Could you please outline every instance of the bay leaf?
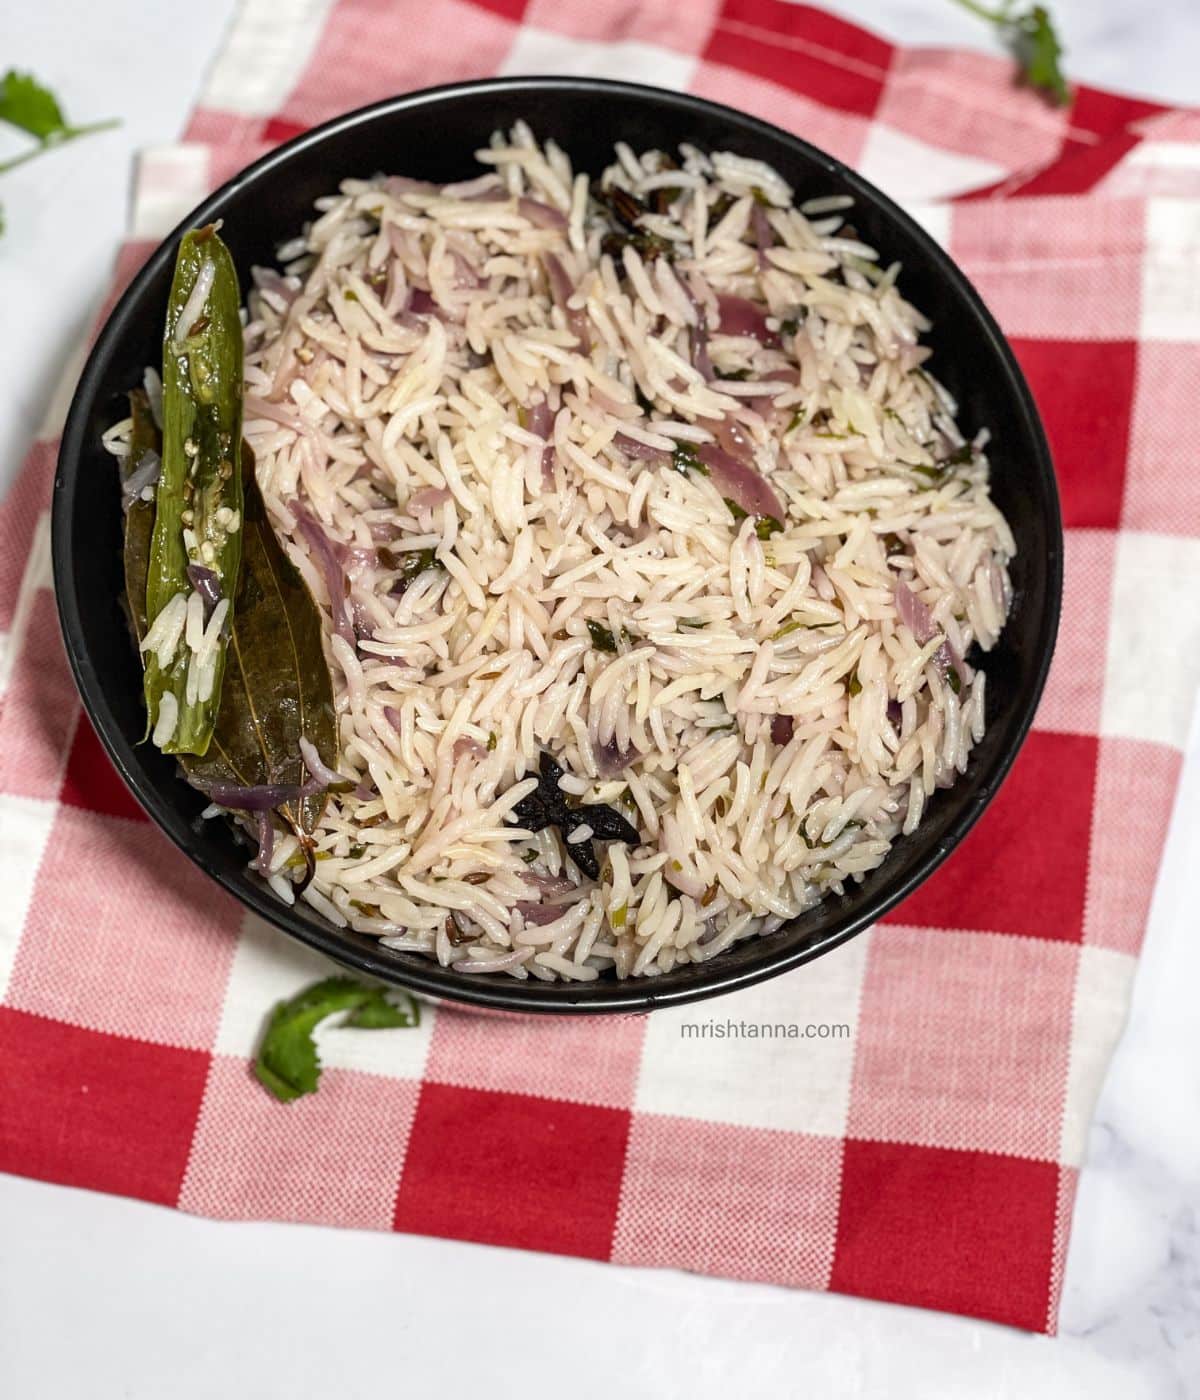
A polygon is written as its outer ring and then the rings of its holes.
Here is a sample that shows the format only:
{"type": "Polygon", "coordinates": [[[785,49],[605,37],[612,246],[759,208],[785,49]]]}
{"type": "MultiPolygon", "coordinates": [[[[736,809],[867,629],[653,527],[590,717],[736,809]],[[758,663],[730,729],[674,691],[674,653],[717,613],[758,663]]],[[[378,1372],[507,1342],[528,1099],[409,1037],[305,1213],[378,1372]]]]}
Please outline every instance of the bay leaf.
{"type": "MultiPolygon", "coordinates": [[[[190,782],[202,789],[215,782],[251,787],[268,784],[300,785],[307,776],[298,746],[302,735],[314,744],[323,762],[334,768],[338,757],[332,682],[324,651],[320,610],[274,533],[255,477],[253,452],[242,443],[242,474],[244,495],[241,566],[231,614],[232,620],[223,688],[207,754],[177,756],[190,782]]],[[[154,507],[146,502],[148,519],[133,506],[125,522],[125,584],[137,635],[143,635],[147,624],[144,601],[154,507]]],[[[323,792],[277,809],[282,819],[299,837],[312,832],[328,800],[323,792]]]]}
{"type": "MultiPolygon", "coordinates": [[[[243,442],[244,515],[241,570],[232,613],[233,619],[221,700],[207,754],[179,756],[190,780],[199,786],[221,781],[249,787],[264,784],[301,784],[307,775],[298,747],[301,736],[312,742],[326,765],[337,766],[337,743],[331,678],[324,651],[320,610],[303,580],[281,546],[270,523],[255,476],[253,453],[243,442]]],[[[314,830],[327,799],[323,793],[279,809],[286,822],[299,834],[314,830]]]]}

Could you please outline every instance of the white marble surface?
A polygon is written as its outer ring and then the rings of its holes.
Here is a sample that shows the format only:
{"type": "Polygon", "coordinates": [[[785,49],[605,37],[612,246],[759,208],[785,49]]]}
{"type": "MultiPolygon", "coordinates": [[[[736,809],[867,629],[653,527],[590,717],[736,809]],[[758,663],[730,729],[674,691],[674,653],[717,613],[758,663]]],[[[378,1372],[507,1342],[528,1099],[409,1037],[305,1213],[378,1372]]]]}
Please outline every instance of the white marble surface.
{"type": "MultiPolygon", "coordinates": [[[[215,1223],[117,1199],[0,1176],[0,1394],[19,1400],[85,1395],[91,1400],[198,1400],[220,1394],[265,1400],[330,1392],[346,1397],[496,1391],[497,1369],[513,1371],[500,1391],[577,1397],[805,1394],[931,1400],[1162,1400],[1200,1395],[1200,955],[1190,877],[1200,861],[1200,726],[1194,733],[1130,1021],[1100,1103],[1079,1193],[1059,1337],[1052,1340],[950,1317],[856,1300],[415,1238],[291,1226],[215,1223]],[[465,1327],[455,1299],[488,1299],[489,1314],[465,1327]]],[[[0,180],[9,228],[1,242],[0,481],[7,481],[44,412],[62,361],[82,337],[124,223],[132,151],[176,136],[234,2],[165,7],[145,0],[47,0],[0,11],[0,54],[52,81],[78,120],[120,114],[124,126],[0,180]]],[[[1173,101],[1195,100],[1200,8],[1191,0],[1056,0],[1074,76],[1173,101]]],[[[835,7],[905,42],[988,45],[987,32],[948,0],[850,0],[835,7]]]]}

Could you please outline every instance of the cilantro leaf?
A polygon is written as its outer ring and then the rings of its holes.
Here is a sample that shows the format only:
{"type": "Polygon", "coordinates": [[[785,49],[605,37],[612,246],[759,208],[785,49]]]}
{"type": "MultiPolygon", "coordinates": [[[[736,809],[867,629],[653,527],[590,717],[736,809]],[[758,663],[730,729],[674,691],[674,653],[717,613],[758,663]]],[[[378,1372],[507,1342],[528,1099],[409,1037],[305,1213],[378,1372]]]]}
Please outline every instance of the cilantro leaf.
{"type": "Polygon", "coordinates": [[[1051,16],[1045,6],[1036,3],[1025,10],[1016,9],[1016,0],[1000,0],[999,7],[992,9],[976,0],[956,0],[961,6],[994,26],[1000,37],[1016,58],[1021,76],[1027,83],[1059,106],[1070,102],[1070,92],[1060,66],[1063,50],[1051,16]]]}
{"type": "Polygon", "coordinates": [[[32,75],[19,73],[14,69],[9,69],[0,85],[0,119],[44,142],[61,135],[69,129],[57,100],[51,91],[40,84],[32,75]]]}
{"type": "Polygon", "coordinates": [[[1062,47],[1049,14],[1043,5],[1035,5],[1029,12],[1015,20],[1015,31],[1011,42],[1026,79],[1031,86],[1050,95],[1057,104],[1064,105],[1069,101],[1069,92],[1059,65],[1062,54],[1062,47]]]}
{"type": "Polygon", "coordinates": [[[377,988],[374,995],[365,1000],[356,1010],[352,1011],[343,1024],[346,1028],[368,1029],[411,1028],[420,1025],[419,1003],[405,992],[399,994],[403,999],[403,1005],[393,1002],[383,988],[377,988]]]}
{"type": "Polygon", "coordinates": [[[260,1083],[281,1102],[288,1102],[317,1090],[321,1068],[313,1035],[319,1023],[341,1010],[350,1013],[345,1025],[366,1029],[419,1025],[419,1011],[413,999],[407,998],[411,1010],[403,1010],[389,1002],[383,989],[336,975],[312,985],[288,1000],[278,1003],[271,1013],[254,1065],[254,1072],[260,1083]]]}
{"type": "Polygon", "coordinates": [[[111,120],[76,126],[68,122],[54,93],[29,74],[10,69],[0,81],[0,121],[33,137],[37,145],[0,164],[0,173],[11,169],[53,147],[92,133],[111,128],[118,123],[111,120]]]}
{"type": "Polygon", "coordinates": [[[692,443],[677,441],[672,454],[672,469],[682,475],[686,475],[688,471],[693,471],[702,476],[710,476],[709,468],[700,458],[696,448],[692,443]]]}

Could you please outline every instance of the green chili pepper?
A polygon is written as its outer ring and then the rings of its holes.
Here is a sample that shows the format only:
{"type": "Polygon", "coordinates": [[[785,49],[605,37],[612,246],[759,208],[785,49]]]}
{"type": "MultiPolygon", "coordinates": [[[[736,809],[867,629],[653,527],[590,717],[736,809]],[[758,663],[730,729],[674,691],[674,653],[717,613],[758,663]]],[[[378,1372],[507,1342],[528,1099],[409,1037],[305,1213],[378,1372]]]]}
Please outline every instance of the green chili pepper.
{"type": "MultiPolygon", "coordinates": [[[[194,592],[187,567],[197,565],[213,572],[221,597],[232,602],[237,586],[242,550],[243,490],[241,470],[242,392],[242,337],[237,276],[230,254],[212,226],[188,232],[181,241],[169,300],[163,348],[163,448],[146,590],[146,613],[150,626],[172,599],[194,592]],[[180,326],[181,316],[201,276],[210,284],[202,305],[190,307],[190,325],[180,326]]],[[[162,696],[171,692],[178,707],[173,733],[162,747],[169,753],[205,755],[219,706],[231,617],[227,618],[214,654],[215,678],[207,698],[188,697],[188,673],[194,654],[182,638],[164,669],[155,653],[147,653],[144,688],[151,727],[157,722],[162,696]]]]}

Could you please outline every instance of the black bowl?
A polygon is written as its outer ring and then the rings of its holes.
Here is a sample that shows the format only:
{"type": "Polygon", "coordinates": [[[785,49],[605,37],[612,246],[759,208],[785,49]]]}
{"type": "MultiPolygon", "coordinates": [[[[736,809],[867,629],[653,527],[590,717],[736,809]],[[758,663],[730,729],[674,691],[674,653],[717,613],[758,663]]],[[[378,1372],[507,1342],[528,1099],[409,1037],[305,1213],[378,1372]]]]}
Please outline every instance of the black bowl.
{"type": "Polygon", "coordinates": [[[53,504],[53,562],[60,618],[74,674],[89,715],[118,770],[149,815],[194,862],[249,907],[293,936],[351,967],[436,997],[519,1011],[635,1012],[710,997],[792,969],[846,941],[906,896],[942,862],[978,818],[1007,773],[1034,715],[1052,653],[1060,604],[1063,545],[1057,493],[1048,449],[1029,390],[998,327],[956,265],[911,218],[842,163],[777,128],[697,97],[628,84],[576,78],[526,78],[457,84],[385,101],[330,122],[284,145],[242,172],[195,210],[150,258],[108,319],[81,377],[63,437],[53,504]],[[159,357],[162,323],[179,233],[218,218],[244,282],[251,264],[272,263],[275,249],[310,217],[313,201],[348,176],[385,171],[449,182],[475,173],[472,154],[493,130],[520,118],[562,145],[581,169],[598,174],[619,139],[638,149],[675,147],[682,142],[759,157],[777,167],[803,199],[848,192],[855,198],[853,221],[865,241],[903,264],[902,289],[932,320],[933,369],[959,401],[963,432],[991,428],[992,491],[1018,539],[1012,614],[999,645],[987,658],[988,728],[964,778],[933,800],[923,821],[862,884],[764,938],[737,945],[707,964],[683,967],[653,979],[556,984],[458,974],[418,955],[389,951],[367,936],[336,928],[306,907],[285,908],[246,867],[247,853],[223,823],[196,821],[204,800],[178,776],[174,762],[139,740],[144,726],[140,673],[121,608],[121,519],[114,466],[99,442],[103,431],[126,413],[123,395],[159,357]]]}

